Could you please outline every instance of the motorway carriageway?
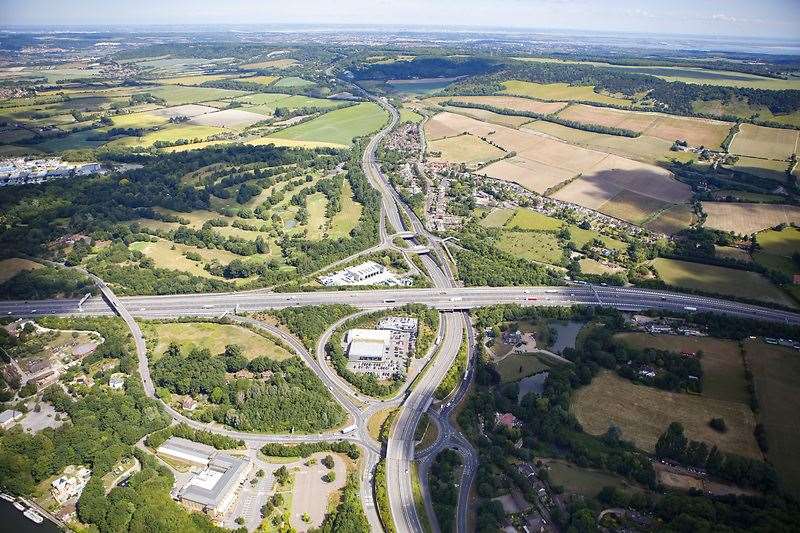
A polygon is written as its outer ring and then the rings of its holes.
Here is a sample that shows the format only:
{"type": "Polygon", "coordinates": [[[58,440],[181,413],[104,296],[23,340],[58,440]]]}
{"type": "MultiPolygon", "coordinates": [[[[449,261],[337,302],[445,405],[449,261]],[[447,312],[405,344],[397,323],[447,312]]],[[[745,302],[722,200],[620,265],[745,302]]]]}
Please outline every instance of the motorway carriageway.
{"type": "MultiPolygon", "coordinates": [[[[517,303],[523,305],[570,305],[574,304],[601,305],[633,311],[651,308],[682,312],[708,311],[785,323],[800,324],[800,314],[715,298],[663,291],[631,288],[580,285],[564,287],[493,287],[327,291],[292,293],[274,293],[262,291],[177,295],[121,297],[121,302],[135,316],[145,318],[162,318],[184,316],[216,317],[233,312],[250,312],[304,305],[318,305],[344,303],[365,309],[381,309],[401,306],[408,303],[422,303],[443,311],[468,309],[501,303],[517,303]]],[[[71,314],[102,315],[112,313],[107,305],[98,297],[92,297],[79,309],[77,299],[0,302],[0,315],[31,316],[50,314],[64,315],[71,314]]]]}

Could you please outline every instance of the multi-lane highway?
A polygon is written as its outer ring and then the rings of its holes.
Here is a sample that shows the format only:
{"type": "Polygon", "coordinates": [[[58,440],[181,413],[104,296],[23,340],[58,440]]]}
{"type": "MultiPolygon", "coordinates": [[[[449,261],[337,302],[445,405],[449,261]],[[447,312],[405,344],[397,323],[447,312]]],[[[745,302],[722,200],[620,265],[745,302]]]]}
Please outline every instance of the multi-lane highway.
{"type": "MultiPolygon", "coordinates": [[[[276,309],[294,306],[345,303],[364,309],[383,309],[401,306],[408,303],[422,303],[443,311],[464,310],[500,303],[517,303],[521,305],[547,305],[558,306],[580,304],[609,306],[624,310],[658,309],[682,312],[712,312],[783,323],[800,323],[800,315],[793,312],[702,296],[664,291],[623,287],[608,287],[577,285],[567,286],[432,288],[428,289],[395,289],[360,291],[325,291],[294,293],[274,293],[259,291],[236,293],[215,293],[184,295],[119,297],[120,301],[134,317],[151,318],[185,316],[218,317],[224,314],[252,312],[265,309],[276,309]]],[[[34,316],[45,314],[67,315],[72,314],[102,315],[112,313],[100,297],[92,297],[79,308],[77,299],[26,301],[0,301],[0,315],[34,316]]]]}

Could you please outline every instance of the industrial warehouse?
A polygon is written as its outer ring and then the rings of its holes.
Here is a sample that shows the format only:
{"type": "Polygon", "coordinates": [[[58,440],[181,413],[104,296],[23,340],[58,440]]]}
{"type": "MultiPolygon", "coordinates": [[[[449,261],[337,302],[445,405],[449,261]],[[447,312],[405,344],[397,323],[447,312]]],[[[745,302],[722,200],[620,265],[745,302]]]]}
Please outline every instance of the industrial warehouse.
{"type": "Polygon", "coordinates": [[[407,366],[409,355],[414,349],[418,328],[418,323],[416,318],[396,316],[382,318],[376,325],[375,329],[352,329],[347,332],[344,338],[344,345],[348,358],[348,368],[352,371],[363,373],[372,373],[383,379],[387,379],[399,374],[403,374],[407,366]]]}

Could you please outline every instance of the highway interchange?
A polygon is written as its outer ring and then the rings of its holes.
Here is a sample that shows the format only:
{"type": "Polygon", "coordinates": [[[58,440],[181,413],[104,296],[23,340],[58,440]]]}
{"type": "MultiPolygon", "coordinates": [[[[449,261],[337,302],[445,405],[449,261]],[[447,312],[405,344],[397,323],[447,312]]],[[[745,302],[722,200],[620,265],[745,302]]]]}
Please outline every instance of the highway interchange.
{"type": "MultiPolygon", "coordinates": [[[[449,446],[462,455],[464,464],[460,486],[456,521],[458,533],[467,531],[470,490],[477,470],[477,454],[468,441],[450,423],[451,412],[465,396],[474,375],[475,334],[465,310],[500,303],[561,306],[577,304],[609,306],[628,311],[655,309],[678,312],[713,312],[783,323],[800,324],[800,314],[701,296],[643,289],[582,285],[555,287],[457,287],[441,240],[430,233],[399,197],[382,173],[375,157],[378,144],[398,122],[397,110],[384,99],[374,99],[390,113],[390,123],[370,139],[362,159],[363,171],[383,198],[379,248],[394,247],[391,240],[399,235],[413,247],[430,250],[420,256],[435,288],[429,289],[401,289],[275,293],[262,290],[244,292],[161,296],[118,297],[100,280],[95,278],[103,298],[93,297],[81,304],[78,300],[0,301],[0,314],[19,316],[60,315],[108,315],[116,313],[126,321],[135,342],[140,374],[148,396],[156,397],[150,376],[144,338],[135,318],[223,317],[260,329],[280,338],[317,374],[348,413],[350,431],[303,435],[281,435],[240,432],[191,420],[167,405],[163,406],[174,420],[243,440],[252,448],[271,442],[287,443],[345,439],[358,443],[362,448],[361,497],[372,531],[384,530],[373,499],[372,474],[384,450],[369,434],[366,423],[372,415],[383,409],[400,408],[385,451],[389,500],[393,521],[398,532],[418,532],[423,530],[412,492],[411,463],[419,460],[423,493],[431,509],[424,476],[437,453],[449,446]],[[357,393],[325,362],[325,342],[348,317],[335,323],[323,334],[312,354],[296,337],[282,329],[241,315],[256,311],[304,305],[320,305],[343,302],[364,310],[388,309],[410,303],[424,303],[441,311],[440,330],[425,369],[395,397],[381,402],[357,393]],[[468,371],[454,392],[440,404],[432,406],[433,393],[454,361],[466,333],[469,350],[468,371]],[[439,432],[434,444],[414,454],[415,429],[426,410],[439,432]]],[[[430,517],[434,531],[438,531],[434,515],[430,517]]],[[[408,248],[397,249],[409,254],[408,248]]]]}

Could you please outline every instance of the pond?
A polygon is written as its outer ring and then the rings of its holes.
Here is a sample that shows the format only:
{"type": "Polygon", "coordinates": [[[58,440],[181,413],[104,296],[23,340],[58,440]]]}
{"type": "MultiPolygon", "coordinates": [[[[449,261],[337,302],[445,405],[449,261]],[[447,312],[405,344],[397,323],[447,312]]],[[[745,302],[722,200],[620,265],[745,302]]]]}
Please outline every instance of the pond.
{"type": "Polygon", "coordinates": [[[521,403],[523,397],[529,393],[541,394],[543,391],[545,381],[550,373],[545,371],[520,380],[519,384],[518,399],[518,403],[521,403]]]}
{"type": "Polygon", "coordinates": [[[577,336],[586,323],[574,321],[553,321],[549,326],[555,333],[555,340],[549,350],[560,355],[565,348],[574,348],[577,336]]]}

